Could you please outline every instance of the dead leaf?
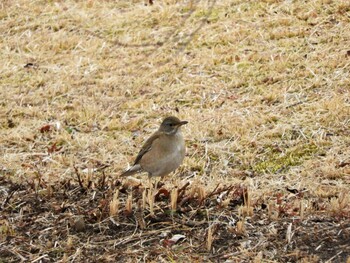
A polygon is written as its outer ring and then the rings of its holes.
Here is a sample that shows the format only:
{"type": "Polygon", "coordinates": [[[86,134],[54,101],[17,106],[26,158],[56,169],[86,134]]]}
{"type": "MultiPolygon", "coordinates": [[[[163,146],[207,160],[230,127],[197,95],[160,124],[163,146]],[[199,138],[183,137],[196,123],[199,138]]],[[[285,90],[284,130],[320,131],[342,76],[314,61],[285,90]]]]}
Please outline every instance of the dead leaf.
{"type": "Polygon", "coordinates": [[[48,153],[51,153],[60,151],[62,148],[63,147],[57,147],[57,143],[55,142],[52,146],[48,148],[48,153]]]}
{"type": "Polygon", "coordinates": [[[45,125],[40,128],[40,132],[43,133],[50,132],[52,127],[51,125],[45,125]]]}
{"type": "Polygon", "coordinates": [[[162,241],[164,242],[162,242],[164,247],[170,247],[177,243],[177,242],[186,238],[186,236],[184,235],[179,234],[175,234],[171,239],[166,239],[162,241]]]}

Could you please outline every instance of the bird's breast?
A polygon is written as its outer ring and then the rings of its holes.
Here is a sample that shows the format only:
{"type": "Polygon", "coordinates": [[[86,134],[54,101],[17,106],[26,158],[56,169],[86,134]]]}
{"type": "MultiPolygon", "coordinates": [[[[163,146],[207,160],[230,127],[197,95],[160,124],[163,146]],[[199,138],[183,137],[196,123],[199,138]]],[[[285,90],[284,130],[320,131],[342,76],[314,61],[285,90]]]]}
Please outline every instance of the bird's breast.
{"type": "Polygon", "coordinates": [[[165,136],[156,141],[152,148],[149,152],[145,154],[141,161],[141,166],[149,173],[154,176],[163,176],[175,170],[182,163],[185,156],[185,143],[181,133],[170,136],[165,136]]]}

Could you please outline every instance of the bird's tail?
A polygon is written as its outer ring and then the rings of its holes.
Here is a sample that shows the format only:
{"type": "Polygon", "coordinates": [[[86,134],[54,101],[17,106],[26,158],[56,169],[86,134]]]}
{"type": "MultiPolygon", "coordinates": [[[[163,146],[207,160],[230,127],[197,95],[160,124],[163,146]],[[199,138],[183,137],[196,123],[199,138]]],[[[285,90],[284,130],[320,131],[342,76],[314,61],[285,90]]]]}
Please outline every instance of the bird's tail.
{"type": "Polygon", "coordinates": [[[131,167],[127,170],[123,172],[120,176],[121,177],[130,176],[139,172],[142,170],[141,166],[138,164],[135,165],[131,167]]]}

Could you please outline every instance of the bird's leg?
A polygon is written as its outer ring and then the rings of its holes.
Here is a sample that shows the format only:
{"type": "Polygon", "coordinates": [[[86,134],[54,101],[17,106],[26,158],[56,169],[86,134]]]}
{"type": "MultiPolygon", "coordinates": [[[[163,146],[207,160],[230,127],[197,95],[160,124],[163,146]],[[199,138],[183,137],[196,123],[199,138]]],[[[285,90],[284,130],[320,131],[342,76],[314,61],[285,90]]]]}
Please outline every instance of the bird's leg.
{"type": "Polygon", "coordinates": [[[154,181],[152,175],[148,175],[149,184],[149,188],[152,189],[153,193],[154,192],[157,190],[158,186],[159,183],[161,179],[156,177],[155,177],[154,181]]]}
{"type": "Polygon", "coordinates": [[[175,175],[177,175],[176,172],[173,172],[172,175],[174,176],[171,176],[171,184],[173,187],[177,185],[178,185],[178,176],[175,175]]]}
{"type": "Polygon", "coordinates": [[[149,173],[148,178],[148,187],[151,191],[152,187],[152,177],[149,173]]]}
{"type": "Polygon", "coordinates": [[[154,214],[154,204],[155,200],[154,187],[152,183],[152,177],[149,173],[148,177],[149,181],[148,201],[150,210],[150,214],[153,218],[154,214]]]}
{"type": "Polygon", "coordinates": [[[155,180],[155,190],[159,189],[158,188],[159,182],[160,184],[161,178],[160,177],[156,177],[155,180]]]}

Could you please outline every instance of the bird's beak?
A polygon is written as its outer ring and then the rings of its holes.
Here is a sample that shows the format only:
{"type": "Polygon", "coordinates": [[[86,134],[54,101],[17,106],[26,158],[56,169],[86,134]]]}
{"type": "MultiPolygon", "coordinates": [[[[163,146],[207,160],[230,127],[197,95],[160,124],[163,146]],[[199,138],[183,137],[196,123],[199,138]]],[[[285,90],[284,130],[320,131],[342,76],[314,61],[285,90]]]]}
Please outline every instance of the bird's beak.
{"type": "Polygon", "coordinates": [[[184,125],[188,123],[188,121],[182,121],[180,122],[179,122],[178,126],[180,126],[184,125]]]}

